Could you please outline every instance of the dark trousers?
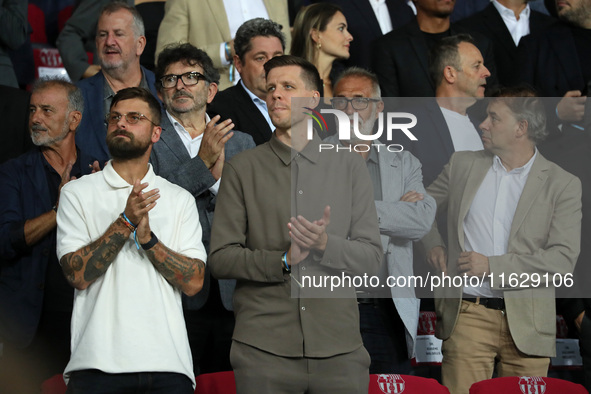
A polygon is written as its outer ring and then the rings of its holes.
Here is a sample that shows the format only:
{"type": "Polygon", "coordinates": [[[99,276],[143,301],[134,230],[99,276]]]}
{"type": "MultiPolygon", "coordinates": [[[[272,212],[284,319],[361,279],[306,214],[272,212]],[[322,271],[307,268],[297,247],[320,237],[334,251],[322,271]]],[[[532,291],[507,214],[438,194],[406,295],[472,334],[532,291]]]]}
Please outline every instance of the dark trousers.
{"type": "Polygon", "coordinates": [[[185,375],[177,373],[163,372],[153,372],[131,373],[111,374],[96,370],[81,370],[72,373],[68,385],[67,394],[126,394],[130,393],[163,394],[191,394],[194,392],[191,380],[185,375]]]}
{"type": "Polygon", "coordinates": [[[359,303],[360,321],[360,328],[364,346],[371,356],[370,374],[409,374],[412,368],[408,355],[405,330],[404,325],[391,298],[375,298],[359,303]]]}
{"type": "Polygon", "coordinates": [[[196,311],[188,310],[183,311],[192,355],[195,375],[232,370],[229,357],[235,320],[232,312],[225,310],[209,310],[206,308],[196,311]]]}

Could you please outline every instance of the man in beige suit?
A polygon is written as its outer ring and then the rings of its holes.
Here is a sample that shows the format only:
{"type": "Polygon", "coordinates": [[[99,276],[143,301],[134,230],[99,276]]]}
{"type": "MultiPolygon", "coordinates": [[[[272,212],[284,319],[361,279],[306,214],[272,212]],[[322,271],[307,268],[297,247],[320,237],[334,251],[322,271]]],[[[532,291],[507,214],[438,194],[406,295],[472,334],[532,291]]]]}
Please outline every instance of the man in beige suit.
{"type": "Polygon", "coordinates": [[[447,215],[448,249],[435,227],[422,241],[432,268],[440,275],[467,278],[462,282],[435,289],[437,318],[436,335],[443,340],[443,355],[442,382],[455,394],[467,393],[472,383],[492,377],[496,362],[498,376],[546,375],[550,357],[555,355],[555,310],[553,278],[565,278],[572,273],[580,249],[581,203],[581,184],[579,179],[544,158],[535,146],[546,136],[544,109],[541,100],[525,89],[505,89],[489,103],[486,120],[480,125],[485,150],[476,152],[456,152],[441,174],[426,191],[437,200],[438,215],[447,215]],[[541,284],[534,286],[536,277],[542,278],[541,284]],[[548,272],[549,283],[545,283],[543,277],[548,272]]]}
{"type": "Polygon", "coordinates": [[[234,54],[233,39],[238,27],[247,20],[257,17],[261,17],[272,20],[282,25],[282,30],[286,37],[286,47],[290,48],[291,36],[289,26],[288,6],[286,0],[167,0],[165,7],[165,15],[160,25],[156,49],[156,58],[165,46],[172,43],[188,42],[205,51],[212,59],[221,76],[219,86],[220,91],[232,86],[238,75],[234,72],[235,68],[231,67],[234,54]]]}

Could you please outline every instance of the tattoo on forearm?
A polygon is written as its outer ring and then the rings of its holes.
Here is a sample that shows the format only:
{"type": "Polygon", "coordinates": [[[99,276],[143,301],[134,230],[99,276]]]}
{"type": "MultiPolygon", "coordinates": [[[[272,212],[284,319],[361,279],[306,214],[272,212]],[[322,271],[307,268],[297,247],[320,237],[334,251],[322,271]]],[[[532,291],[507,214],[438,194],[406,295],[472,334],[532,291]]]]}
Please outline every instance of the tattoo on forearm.
{"type": "Polygon", "coordinates": [[[90,255],[86,265],[86,268],[84,274],[84,280],[89,282],[94,280],[102,275],[113,261],[123,246],[127,238],[123,233],[116,232],[111,235],[107,241],[100,239],[83,249],[82,254],[85,256],[90,255]]]}
{"type": "Polygon", "coordinates": [[[196,273],[201,276],[204,269],[204,263],[198,259],[188,258],[172,251],[160,243],[158,246],[146,251],[147,256],[155,267],[169,283],[178,288],[182,288],[183,284],[189,283],[196,273]]]}

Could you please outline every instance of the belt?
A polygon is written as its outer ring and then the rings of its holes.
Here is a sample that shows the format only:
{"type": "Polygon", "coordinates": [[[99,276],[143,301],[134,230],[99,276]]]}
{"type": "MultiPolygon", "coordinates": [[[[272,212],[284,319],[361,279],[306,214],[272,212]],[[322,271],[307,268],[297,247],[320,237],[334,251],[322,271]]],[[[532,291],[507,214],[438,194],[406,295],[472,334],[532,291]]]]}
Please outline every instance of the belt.
{"type": "Polygon", "coordinates": [[[498,310],[505,310],[505,303],[504,298],[497,297],[493,298],[483,297],[464,297],[463,295],[462,300],[482,305],[489,309],[498,310]]]}

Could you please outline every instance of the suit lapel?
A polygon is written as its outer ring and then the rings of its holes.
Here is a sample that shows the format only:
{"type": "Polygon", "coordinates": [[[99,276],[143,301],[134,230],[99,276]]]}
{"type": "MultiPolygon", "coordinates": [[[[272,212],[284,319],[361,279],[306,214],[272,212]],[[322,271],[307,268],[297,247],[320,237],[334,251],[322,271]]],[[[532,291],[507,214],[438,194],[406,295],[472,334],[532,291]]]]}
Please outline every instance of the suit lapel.
{"type": "Polygon", "coordinates": [[[371,5],[368,1],[356,1],[352,3],[357,9],[361,18],[365,19],[366,23],[365,25],[371,30],[371,36],[378,37],[382,36],[382,32],[379,23],[371,5]]]}
{"type": "Polygon", "coordinates": [[[241,109],[246,113],[248,117],[255,126],[256,124],[256,130],[250,130],[261,135],[265,138],[266,142],[271,138],[272,132],[266,120],[252,100],[240,82],[239,82],[234,89],[238,91],[237,98],[242,102],[241,109]]]}
{"type": "Polygon", "coordinates": [[[36,148],[30,152],[29,156],[26,161],[27,173],[32,185],[34,185],[35,192],[33,198],[38,206],[42,207],[43,212],[51,206],[51,203],[48,188],[47,178],[46,178],[41,156],[41,152],[36,148]]]}
{"type": "Polygon", "coordinates": [[[458,234],[460,234],[459,241],[462,250],[464,250],[464,233],[463,226],[464,220],[469,210],[474,199],[474,197],[492,164],[492,155],[487,155],[485,156],[474,160],[466,178],[464,192],[460,203],[457,227],[458,234]]]}
{"type": "Polygon", "coordinates": [[[525,185],[517,206],[513,219],[510,232],[509,239],[513,239],[518,229],[519,229],[528,213],[529,210],[536,200],[536,196],[537,196],[547,180],[548,161],[538,152],[537,156],[533,163],[525,185]]]}
{"type": "Polygon", "coordinates": [[[484,19],[484,23],[489,29],[497,38],[493,43],[498,43],[502,45],[511,55],[516,55],[517,48],[510,33],[505,24],[501,16],[493,4],[491,2],[484,12],[485,17],[484,19]]]}
{"type": "Polygon", "coordinates": [[[436,101],[432,100],[432,105],[427,105],[428,112],[432,119],[432,124],[436,126],[437,131],[436,133],[440,141],[441,145],[445,149],[446,157],[449,158],[455,151],[453,146],[453,142],[448,127],[440,107],[436,101]]]}
{"type": "Polygon", "coordinates": [[[207,5],[210,9],[212,15],[218,16],[211,22],[217,25],[220,32],[223,37],[231,37],[231,34],[228,21],[227,15],[225,9],[224,2],[220,0],[206,0],[207,5]]]}
{"type": "Polygon", "coordinates": [[[160,140],[167,145],[171,154],[177,157],[178,161],[182,163],[190,160],[191,159],[186,147],[185,146],[170,121],[165,111],[163,111],[161,123],[162,129],[160,140]]]}

